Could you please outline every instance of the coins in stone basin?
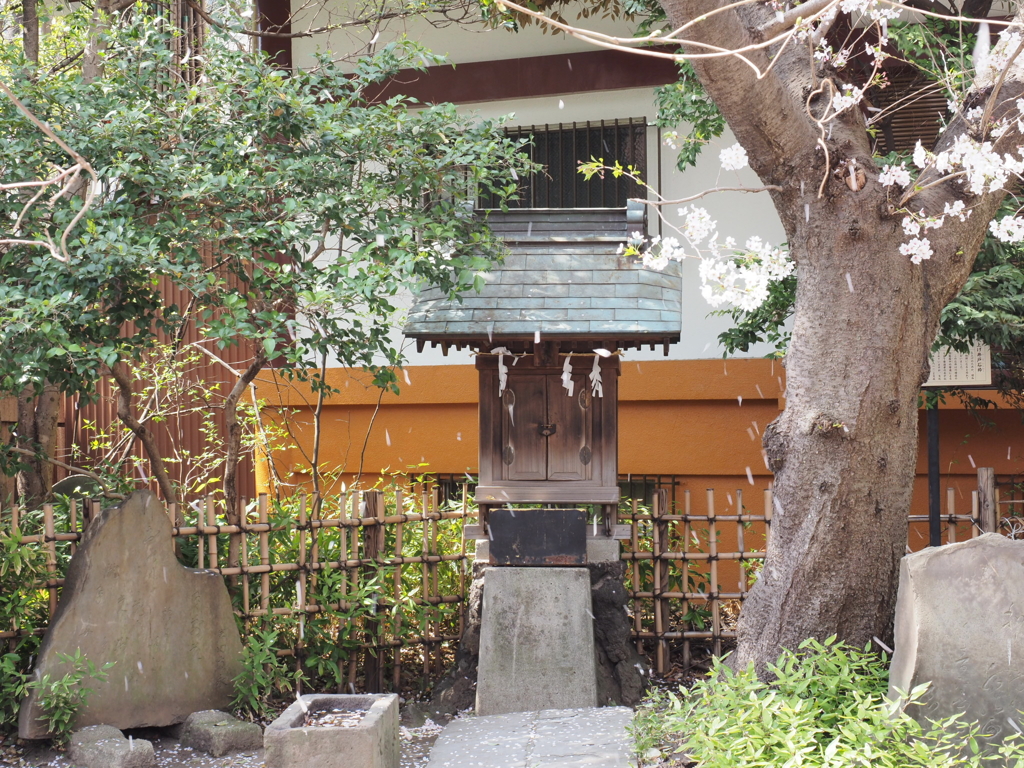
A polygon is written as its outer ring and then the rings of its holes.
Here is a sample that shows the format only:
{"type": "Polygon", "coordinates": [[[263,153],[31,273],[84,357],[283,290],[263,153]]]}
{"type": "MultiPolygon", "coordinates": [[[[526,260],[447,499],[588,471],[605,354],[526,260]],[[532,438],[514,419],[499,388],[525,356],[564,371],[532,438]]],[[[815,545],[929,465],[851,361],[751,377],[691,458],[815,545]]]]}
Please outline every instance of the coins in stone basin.
{"type": "Polygon", "coordinates": [[[358,726],[365,714],[365,710],[356,711],[337,709],[331,709],[307,713],[304,725],[314,727],[353,727],[358,726]]]}

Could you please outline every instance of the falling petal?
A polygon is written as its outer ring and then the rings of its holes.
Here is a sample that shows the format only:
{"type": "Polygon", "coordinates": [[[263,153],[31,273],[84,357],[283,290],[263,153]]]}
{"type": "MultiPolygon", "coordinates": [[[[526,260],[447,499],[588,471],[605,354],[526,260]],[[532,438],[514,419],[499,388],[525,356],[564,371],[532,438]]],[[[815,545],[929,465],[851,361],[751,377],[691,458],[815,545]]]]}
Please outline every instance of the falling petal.
{"type": "Polygon", "coordinates": [[[972,468],[976,468],[976,464],[973,458],[969,453],[968,458],[971,464],[972,468]]]}
{"type": "Polygon", "coordinates": [[[743,400],[742,396],[738,396],[738,405],[741,406],[742,406],[742,402],[743,400]]]}
{"type": "Polygon", "coordinates": [[[411,383],[408,371],[407,369],[403,369],[403,373],[406,384],[411,386],[411,383]]]}
{"type": "Polygon", "coordinates": [[[849,290],[852,294],[854,291],[854,289],[850,272],[845,275],[849,290]]]}
{"type": "Polygon", "coordinates": [[[755,485],[751,469],[748,465],[746,471],[747,478],[750,485],[755,485]]]}
{"type": "Polygon", "coordinates": [[[386,428],[385,430],[385,434],[386,444],[387,446],[391,446],[391,440],[389,432],[386,428]]]}
{"type": "Polygon", "coordinates": [[[558,104],[559,110],[564,109],[564,101],[560,99],[558,104]]]}

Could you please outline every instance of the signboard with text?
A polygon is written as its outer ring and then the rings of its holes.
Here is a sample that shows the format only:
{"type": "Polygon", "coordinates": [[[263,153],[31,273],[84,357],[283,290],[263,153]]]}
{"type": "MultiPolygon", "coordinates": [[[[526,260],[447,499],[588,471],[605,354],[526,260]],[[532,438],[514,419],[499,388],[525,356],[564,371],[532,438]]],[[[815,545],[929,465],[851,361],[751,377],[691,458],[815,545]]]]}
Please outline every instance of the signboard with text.
{"type": "Polygon", "coordinates": [[[979,387],[990,386],[992,382],[991,367],[991,355],[989,346],[981,343],[971,345],[967,353],[961,353],[946,347],[933,352],[930,359],[931,367],[930,376],[923,386],[936,388],[947,387],[979,387]]]}

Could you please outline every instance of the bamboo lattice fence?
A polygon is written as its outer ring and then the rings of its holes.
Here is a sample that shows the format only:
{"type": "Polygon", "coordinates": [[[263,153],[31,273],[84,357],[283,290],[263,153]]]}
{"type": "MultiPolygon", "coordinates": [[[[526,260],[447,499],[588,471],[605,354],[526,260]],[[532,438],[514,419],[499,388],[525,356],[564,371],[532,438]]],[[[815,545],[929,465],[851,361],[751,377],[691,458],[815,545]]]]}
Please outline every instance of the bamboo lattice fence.
{"type": "MultiPolygon", "coordinates": [[[[333,632],[344,633],[353,652],[344,659],[344,688],[361,683],[366,690],[400,689],[404,673],[426,680],[439,678],[464,627],[473,552],[467,553],[464,524],[476,521],[477,510],[468,504],[468,487],[429,481],[387,491],[352,492],[322,499],[301,498],[289,508],[274,504],[264,494],[240,511],[241,524],[228,525],[223,511],[211,498],[169,510],[176,549],[185,564],[222,573],[232,591],[237,615],[250,627],[267,618],[293,620],[296,629],[278,655],[302,658],[315,651],[305,646],[305,623],[334,617],[333,632]]],[[[618,519],[630,529],[622,553],[632,605],[633,634],[639,650],[650,653],[657,672],[666,673],[674,660],[690,665],[695,644],[717,655],[735,637],[734,619],[755,578],[770,536],[773,505],[771,490],[691,493],[674,476],[632,477],[618,519]]],[[[98,501],[71,502],[66,512],[58,515],[50,505],[27,520],[14,508],[0,509],[0,535],[19,529],[21,546],[40,547],[45,554],[49,615],[55,611],[65,568],[87,524],[101,509],[98,501]]],[[[947,543],[1003,527],[1012,535],[1012,521],[995,512],[1007,503],[1020,504],[1017,486],[1003,502],[990,470],[979,470],[979,491],[973,491],[970,509],[957,510],[954,489],[949,487],[942,519],[947,543]]],[[[0,627],[0,638],[12,640],[27,633],[22,627],[0,627]]],[[[910,516],[910,526],[927,524],[924,516],[910,516]]]]}

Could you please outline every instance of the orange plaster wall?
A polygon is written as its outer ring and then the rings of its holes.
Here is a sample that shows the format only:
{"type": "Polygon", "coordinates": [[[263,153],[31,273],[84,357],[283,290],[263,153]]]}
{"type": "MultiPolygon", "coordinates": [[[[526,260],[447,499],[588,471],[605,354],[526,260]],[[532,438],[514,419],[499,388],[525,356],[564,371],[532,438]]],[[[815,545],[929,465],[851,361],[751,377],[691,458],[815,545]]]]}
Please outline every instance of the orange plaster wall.
{"type": "MultiPolygon", "coordinates": [[[[729,514],[722,493],[739,488],[758,489],[753,503],[745,498],[746,507],[760,511],[760,491],[771,480],[761,453],[760,436],[765,426],[778,415],[784,384],[783,366],[770,360],[623,361],[620,383],[619,434],[619,468],[621,473],[679,475],[683,485],[697,495],[709,487],[719,489],[720,514],[729,514]],[[747,467],[756,486],[748,485],[747,467]]],[[[350,483],[362,465],[362,473],[421,471],[458,474],[475,472],[477,464],[477,374],[473,366],[415,366],[400,376],[401,394],[384,394],[343,369],[330,369],[327,380],[342,391],[325,402],[320,466],[350,483]]],[[[985,427],[951,400],[940,409],[943,488],[951,482],[969,510],[976,466],[992,466],[997,474],[1024,473],[1024,428],[1014,411],[988,411],[983,417],[995,426],[985,427]]],[[[258,382],[258,395],[268,403],[268,412],[286,420],[302,449],[292,448],[274,452],[275,465],[284,482],[300,483],[308,479],[309,455],[312,444],[312,408],[316,401],[308,389],[274,382],[272,371],[265,371],[258,382]]],[[[913,508],[916,515],[927,512],[925,431],[923,411],[920,422],[921,444],[913,508]]],[[[269,478],[264,466],[256,479],[262,490],[268,488],[269,478]]]]}

